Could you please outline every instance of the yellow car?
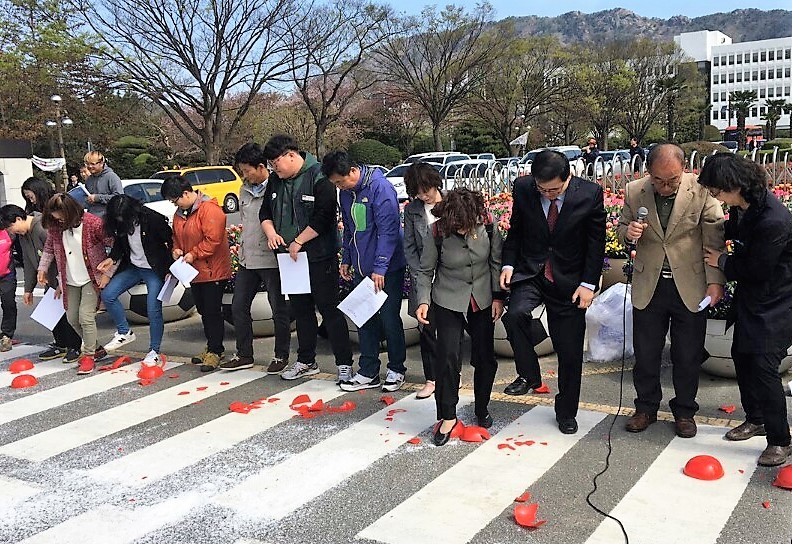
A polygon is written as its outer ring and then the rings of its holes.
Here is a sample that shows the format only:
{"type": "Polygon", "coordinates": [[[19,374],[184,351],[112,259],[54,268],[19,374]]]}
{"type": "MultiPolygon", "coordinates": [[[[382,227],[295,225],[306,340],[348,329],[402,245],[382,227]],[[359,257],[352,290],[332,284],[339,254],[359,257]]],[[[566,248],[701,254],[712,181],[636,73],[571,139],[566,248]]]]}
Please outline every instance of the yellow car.
{"type": "Polygon", "coordinates": [[[211,198],[215,198],[227,214],[236,213],[239,209],[239,193],[242,183],[242,179],[231,166],[203,166],[201,167],[188,167],[179,169],[163,170],[151,175],[155,179],[165,179],[172,176],[182,176],[189,181],[193,188],[200,191],[211,198]]]}

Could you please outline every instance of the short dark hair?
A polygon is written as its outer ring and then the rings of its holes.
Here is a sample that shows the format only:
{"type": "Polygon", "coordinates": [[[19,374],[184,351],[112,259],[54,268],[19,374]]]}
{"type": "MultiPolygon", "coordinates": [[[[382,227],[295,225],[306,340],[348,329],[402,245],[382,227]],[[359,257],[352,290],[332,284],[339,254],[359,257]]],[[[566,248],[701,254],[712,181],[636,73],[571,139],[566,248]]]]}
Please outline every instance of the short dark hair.
{"type": "Polygon", "coordinates": [[[415,198],[419,192],[426,192],[434,188],[441,190],[443,185],[441,176],[435,167],[427,163],[422,162],[418,162],[413,164],[405,171],[404,178],[407,193],[410,198],[415,198]]]}
{"type": "Polygon", "coordinates": [[[469,233],[473,231],[477,225],[483,222],[486,214],[485,203],[482,193],[465,188],[456,188],[447,192],[442,201],[433,208],[432,212],[438,219],[438,228],[445,237],[460,230],[469,233]]]}
{"type": "Polygon", "coordinates": [[[81,224],[84,210],[74,198],[65,193],[56,193],[45,203],[42,219],[42,226],[47,229],[54,228],[63,230],[75,228],[81,224]],[[63,223],[58,221],[51,215],[55,212],[63,213],[63,223]]]}
{"type": "Polygon", "coordinates": [[[34,177],[30,177],[24,181],[21,187],[21,192],[26,204],[26,211],[29,213],[36,211],[43,212],[44,205],[55,193],[53,185],[47,180],[41,179],[34,177]],[[29,198],[25,196],[25,191],[31,191],[35,196],[36,203],[31,202],[29,198]]]}
{"type": "Polygon", "coordinates": [[[164,199],[171,200],[176,199],[182,196],[184,192],[193,192],[194,190],[190,182],[182,176],[170,176],[163,181],[161,188],[161,193],[164,199]]]}
{"type": "Polygon", "coordinates": [[[13,204],[8,204],[0,207],[0,228],[6,229],[14,223],[20,218],[24,220],[29,215],[20,207],[13,204]]]}
{"type": "Polygon", "coordinates": [[[267,160],[272,161],[290,151],[299,152],[299,147],[293,137],[286,135],[280,134],[272,137],[268,140],[264,147],[264,154],[267,160]]]}
{"type": "Polygon", "coordinates": [[[140,222],[143,205],[139,200],[128,195],[127,194],[113,196],[108,203],[105,212],[103,228],[106,234],[111,237],[119,237],[132,234],[135,228],[140,222]]]}
{"type": "Polygon", "coordinates": [[[236,165],[242,164],[246,164],[253,167],[257,167],[260,165],[266,166],[267,158],[265,155],[264,150],[258,143],[250,142],[245,144],[236,152],[234,160],[236,165]]]}
{"type": "Polygon", "coordinates": [[[538,182],[546,182],[558,178],[565,182],[570,174],[570,168],[569,161],[564,154],[558,151],[546,149],[538,153],[535,157],[531,165],[531,172],[534,178],[538,182]]]}
{"type": "Polygon", "coordinates": [[[329,178],[330,175],[336,174],[342,176],[347,176],[350,172],[352,168],[357,166],[355,162],[351,160],[347,152],[343,151],[332,151],[324,156],[321,169],[322,173],[329,178]]]}
{"type": "Polygon", "coordinates": [[[650,170],[653,163],[658,157],[669,154],[678,160],[683,166],[685,162],[685,152],[680,146],[674,143],[661,143],[652,147],[646,160],[646,167],[650,170]]]}
{"type": "Polygon", "coordinates": [[[764,168],[760,165],[744,157],[727,152],[714,154],[706,159],[698,177],[698,183],[704,187],[718,189],[722,191],[731,191],[738,188],[741,196],[750,204],[756,204],[762,202],[766,196],[769,178],[764,168]]]}

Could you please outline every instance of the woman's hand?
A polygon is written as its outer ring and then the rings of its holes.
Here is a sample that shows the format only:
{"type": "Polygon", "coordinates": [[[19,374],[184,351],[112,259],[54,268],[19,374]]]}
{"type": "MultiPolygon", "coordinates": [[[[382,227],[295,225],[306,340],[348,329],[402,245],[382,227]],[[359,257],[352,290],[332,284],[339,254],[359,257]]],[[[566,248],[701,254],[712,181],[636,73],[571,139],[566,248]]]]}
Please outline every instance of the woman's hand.
{"type": "Polygon", "coordinates": [[[46,273],[42,271],[38,271],[37,276],[37,280],[38,284],[43,285],[48,285],[48,281],[46,273]]]}
{"type": "Polygon", "coordinates": [[[176,248],[172,250],[172,256],[174,260],[176,260],[184,255],[183,251],[180,249],[176,248]]]}
{"type": "Polygon", "coordinates": [[[429,324],[427,317],[429,308],[429,304],[420,304],[416,311],[416,318],[419,323],[425,325],[429,324]]]}
{"type": "Polygon", "coordinates": [[[111,268],[114,263],[112,259],[108,258],[104,260],[97,266],[97,268],[100,272],[105,273],[111,268]]]}
{"type": "Polygon", "coordinates": [[[492,317],[494,323],[503,315],[504,305],[503,300],[493,300],[492,307],[492,317]]]}
{"type": "Polygon", "coordinates": [[[98,285],[100,289],[104,289],[107,285],[109,282],[111,278],[108,276],[104,274],[102,274],[98,279],[98,285]]]}

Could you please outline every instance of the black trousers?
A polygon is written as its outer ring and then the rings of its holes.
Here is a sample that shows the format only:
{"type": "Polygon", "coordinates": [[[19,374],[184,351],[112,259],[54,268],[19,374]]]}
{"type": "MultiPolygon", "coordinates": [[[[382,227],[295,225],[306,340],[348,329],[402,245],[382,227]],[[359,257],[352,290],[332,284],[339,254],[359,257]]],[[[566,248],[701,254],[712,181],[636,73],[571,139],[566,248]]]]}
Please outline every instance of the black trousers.
{"type": "Polygon", "coordinates": [[[740,353],[733,345],[732,354],[743,408],[746,414],[747,421],[756,424],[764,424],[767,435],[767,444],[775,446],[790,446],[790,435],[785,394],[778,369],[782,360],[786,355],[786,351],[774,353],[740,353]]]}
{"type": "Polygon", "coordinates": [[[463,332],[467,321],[473,351],[474,373],[475,415],[482,417],[488,413],[488,406],[497,369],[497,362],[494,355],[494,325],[491,315],[491,307],[475,312],[469,307],[467,313],[457,312],[444,308],[433,303],[432,308],[437,333],[436,354],[434,372],[436,384],[435,397],[437,408],[437,418],[449,420],[456,418],[456,408],[459,398],[458,394],[462,361],[462,346],[463,332]]]}
{"type": "Polygon", "coordinates": [[[248,269],[240,266],[236,278],[232,303],[232,312],[236,342],[237,355],[244,357],[253,357],[253,335],[251,311],[251,305],[260,285],[264,283],[266,287],[268,300],[272,311],[275,337],[274,356],[288,361],[290,348],[290,315],[289,304],[281,293],[279,269],[275,268],[271,269],[248,269]]]}
{"type": "Polygon", "coordinates": [[[13,338],[17,324],[17,308],[15,295],[16,285],[16,274],[10,273],[0,278],[0,306],[2,309],[2,320],[0,324],[0,329],[3,335],[9,338],[13,338]]]}
{"type": "Polygon", "coordinates": [[[661,358],[670,324],[672,375],[675,397],[668,403],[675,418],[691,418],[699,409],[696,399],[700,368],[703,359],[707,312],[692,312],[687,309],[678,292],[674,280],[661,277],[651,301],[645,309],[633,309],[635,362],[633,381],[637,396],[635,403],[636,410],[650,414],[657,414],[662,396],[660,377],[661,358]]]}
{"type": "Polygon", "coordinates": [[[70,324],[69,324],[65,313],[52,330],[55,345],[62,348],[71,349],[80,351],[82,342],[81,338],[70,324]]]}
{"type": "Polygon", "coordinates": [[[352,365],[352,352],[346,320],[337,306],[339,302],[339,275],[337,258],[308,263],[312,294],[288,295],[296,322],[298,343],[298,361],[309,365],[315,362],[318,330],[316,310],[321,314],[334,355],[336,365],[352,365]]]}
{"type": "Polygon", "coordinates": [[[547,312],[549,331],[558,360],[558,392],[555,398],[555,407],[556,417],[560,419],[576,417],[580,395],[584,339],[586,326],[585,319],[585,310],[572,303],[570,298],[559,292],[556,286],[541,276],[524,281],[512,286],[508,310],[504,316],[504,324],[514,352],[518,375],[524,378],[531,384],[538,385],[542,383],[541,372],[531,333],[532,311],[544,301],[547,312]]]}
{"type": "Polygon", "coordinates": [[[226,280],[212,282],[192,283],[191,288],[197,311],[201,315],[204,332],[207,342],[208,351],[221,356],[224,352],[224,330],[225,326],[222,314],[222,296],[225,288],[226,280]]]}
{"type": "Polygon", "coordinates": [[[427,381],[435,381],[434,368],[436,364],[437,335],[434,320],[432,313],[432,307],[430,306],[429,316],[428,314],[429,325],[419,325],[419,344],[423,367],[424,376],[427,381]]]}

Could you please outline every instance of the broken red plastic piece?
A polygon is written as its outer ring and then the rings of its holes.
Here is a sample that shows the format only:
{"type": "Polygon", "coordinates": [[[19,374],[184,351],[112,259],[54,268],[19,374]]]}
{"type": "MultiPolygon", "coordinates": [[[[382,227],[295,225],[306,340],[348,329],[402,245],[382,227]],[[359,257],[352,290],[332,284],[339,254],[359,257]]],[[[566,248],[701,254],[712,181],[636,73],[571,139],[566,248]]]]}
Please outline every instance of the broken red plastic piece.
{"type": "Polygon", "coordinates": [[[139,381],[139,385],[142,386],[149,386],[156,382],[154,381],[156,380],[150,380],[144,379],[139,381]]]}
{"type": "Polygon", "coordinates": [[[320,412],[324,409],[324,405],[323,401],[320,399],[316,401],[316,402],[309,406],[308,410],[311,412],[320,412]]]}
{"type": "Polygon", "coordinates": [[[501,443],[500,445],[499,443],[497,447],[500,451],[500,449],[504,449],[515,450],[515,448],[509,444],[505,443],[501,443]]]}
{"type": "Polygon", "coordinates": [[[383,418],[385,419],[383,420],[387,421],[391,422],[394,421],[394,418],[390,417],[383,418]]]}
{"type": "Polygon", "coordinates": [[[12,374],[17,374],[24,371],[29,370],[34,368],[33,362],[28,359],[18,359],[11,363],[8,370],[12,374]]]}
{"type": "Polygon", "coordinates": [[[250,405],[244,403],[239,401],[234,401],[229,406],[229,410],[235,412],[245,414],[249,413],[252,409],[250,405]]]}
{"type": "Polygon", "coordinates": [[[98,368],[98,371],[102,371],[115,370],[124,365],[132,362],[131,357],[127,356],[122,356],[117,358],[114,362],[108,365],[104,365],[98,368]]]}
{"type": "Polygon", "coordinates": [[[690,459],[686,464],[683,470],[684,474],[690,477],[702,480],[706,480],[710,481],[720,479],[724,474],[723,468],[719,460],[714,457],[707,455],[699,455],[690,459]]]}
{"type": "MultiPolygon", "coordinates": [[[[543,442],[545,441],[539,443],[542,444],[540,445],[547,446],[548,444],[548,442],[543,442]]],[[[531,441],[526,441],[529,442],[533,442],[531,441]]],[[[526,445],[530,445],[532,444],[528,444],[526,445]]]]}
{"type": "Polygon", "coordinates": [[[527,440],[525,441],[515,441],[515,445],[520,446],[532,446],[536,442],[532,440],[527,440]]]}
{"type": "Polygon", "coordinates": [[[155,380],[162,376],[164,372],[162,368],[158,366],[142,366],[138,372],[137,377],[143,380],[155,380]]]}
{"type": "Polygon", "coordinates": [[[514,516],[516,523],[523,527],[535,529],[545,524],[547,520],[537,520],[536,517],[539,505],[536,502],[531,504],[519,504],[514,507],[514,516]]]}
{"type": "Polygon", "coordinates": [[[407,439],[407,443],[414,444],[419,444],[421,441],[421,439],[417,437],[415,437],[408,440],[407,439]]]}
{"type": "Polygon", "coordinates": [[[489,439],[490,435],[488,431],[484,428],[479,426],[469,426],[465,427],[461,434],[460,439],[466,442],[482,442],[489,439]]]}
{"type": "Polygon", "coordinates": [[[190,394],[190,391],[182,391],[177,394],[179,395],[186,395],[190,394]]]}
{"type": "Polygon", "coordinates": [[[780,488],[788,489],[792,489],[792,465],[787,465],[779,470],[776,478],[773,482],[773,485],[780,488]]]}
{"type": "Polygon", "coordinates": [[[391,417],[398,413],[402,413],[407,411],[406,409],[398,408],[396,409],[392,409],[387,412],[387,416],[390,417],[391,417]]]}
{"type": "Polygon", "coordinates": [[[546,383],[541,383],[543,384],[539,387],[532,390],[534,391],[532,392],[541,394],[550,393],[550,390],[546,383]]]}
{"type": "Polygon", "coordinates": [[[32,375],[28,374],[23,374],[18,376],[17,376],[12,380],[11,385],[12,388],[26,388],[34,386],[38,384],[37,378],[32,375]]]}
{"type": "Polygon", "coordinates": [[[763,500],[762,505],[765,509],[769,509],[771,505],[771,502],[769,501],[764,501],[763,500]]]}
{"type": "Polygon", "coordinates": [[[522,494],[514,499],[515,502],[522,503],[526,502],[530,499],[531,495],[530,492],[527,491],[522,494]]]}
{"type": "Polygon", "coordinates": [[[290,405],[293,406],[297,405],[311,402],[311,400],[309,396],[305,394],[301,394],[294,398],[290,405]]]}
{"type": "Polygon", "coordinates": [[[195,388],[197,389],[195,390],[200,391],[204,391],[208,389],[208,386],[200,386],[195,388]]]}
{"type": "Polygon", "coordinates": [[[352,401],[346,401],[334,409],[336,411],[341,412],[352,411],[352,410],[356,409],[356,404],[352,401]]]}
{"type": "Polygon", "coordinates": [[[736,410],[736,406],[734,405],[723,405],[718,409],[728,414],[732,413],[736,410]]]}
{"type": "Polygon", "coordinates": [[[222,386],[228,385],[231,383],[227,381],[223,381],[218,384],[222,386]]]}
{"type": "Polygon", "coordinates": [[[273,403],[279,401],[280,399],[276,397],[270,397],[272,398],[268,398],[267,401],[269,403],[273,403]]]}
{"type": "Polygon", "coordinates": [[[380,401],[386,404],[387,405],[391,405],[396,402],[393,396],[389,395],[384,395],[380,397],[380,401]]]}
{"type": "Polygon", "coordinates": [[[175,374],[169,374],[167,377],[171,379],[174,379],[179,377],[179,374],[177,373],[173,373],[175,374]]]}

